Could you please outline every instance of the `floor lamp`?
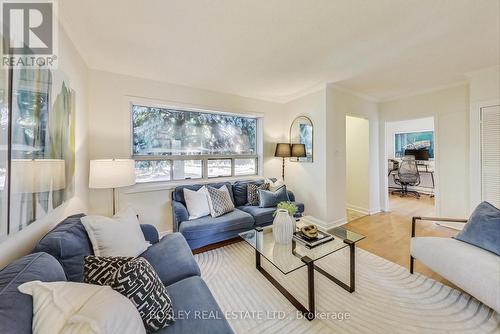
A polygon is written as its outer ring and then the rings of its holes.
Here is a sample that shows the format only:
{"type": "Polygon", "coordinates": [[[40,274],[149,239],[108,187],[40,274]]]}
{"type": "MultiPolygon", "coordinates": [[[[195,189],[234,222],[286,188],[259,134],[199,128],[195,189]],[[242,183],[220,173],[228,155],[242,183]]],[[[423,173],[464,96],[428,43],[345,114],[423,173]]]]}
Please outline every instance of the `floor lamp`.
{"type": "Polygon", "coordinates": [[[291,145],[288,143],[278,143],[276,146],[275,155],[273,156],[277,157],[281,157],[282,159],[282,178],[284,181],[285,175],[285,158],[291,157],[291,145]]]}
{"type": "Polygon", "coordinates": [[[116,200],[115,189],[121,187],[129,186],[135,184],[135,161],[131,159],[99,159],[99,160],[90,160],[89,183],[89,188],[96,189],[112,189],[112,211],[114,216],[116,213],[116,200]]]}

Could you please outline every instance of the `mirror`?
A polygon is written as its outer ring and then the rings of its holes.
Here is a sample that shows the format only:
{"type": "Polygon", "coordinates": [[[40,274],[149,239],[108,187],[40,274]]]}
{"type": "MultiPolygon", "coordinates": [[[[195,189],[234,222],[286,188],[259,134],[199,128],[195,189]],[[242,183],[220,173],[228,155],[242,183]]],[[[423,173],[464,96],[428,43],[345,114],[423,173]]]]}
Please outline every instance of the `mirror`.
{"type": "Polygon", "coordinates": [[[290,130],[290,143],[293,144],[299,143],[305,145],[306,151],[306,157],[299,157],[301,158],[294,157],[290,158],[290,161],[299,162],[313,162],[313,125],[311,119],[305,116],[300,116],[295,118],[291,125],[290,130]]]}

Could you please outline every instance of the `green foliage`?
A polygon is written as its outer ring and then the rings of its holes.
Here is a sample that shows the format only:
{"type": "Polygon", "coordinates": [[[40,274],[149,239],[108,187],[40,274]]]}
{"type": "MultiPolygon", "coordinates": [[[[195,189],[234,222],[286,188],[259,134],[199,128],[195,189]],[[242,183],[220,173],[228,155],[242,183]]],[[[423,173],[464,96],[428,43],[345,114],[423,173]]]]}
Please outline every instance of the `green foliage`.
{"type": "Polygon", "coordinates": [[[298,208],[294,203],[290,202],[287,202],[283,201],[285,202],[280,202],[277,206],[277,210],[275,211],[273,215],[275,216],[278,210],[282,209],[287,210],[290,216],[292,217],[297,213],[298,209],[298,208]]]}
{"type": "Polygon", "coordinates": [[[237,116],[196,112],[134,105],[132,109],[133,125],[133,153],[139,155],[175,155],[198,154],[256,154],[257,119],[237,116]]]}

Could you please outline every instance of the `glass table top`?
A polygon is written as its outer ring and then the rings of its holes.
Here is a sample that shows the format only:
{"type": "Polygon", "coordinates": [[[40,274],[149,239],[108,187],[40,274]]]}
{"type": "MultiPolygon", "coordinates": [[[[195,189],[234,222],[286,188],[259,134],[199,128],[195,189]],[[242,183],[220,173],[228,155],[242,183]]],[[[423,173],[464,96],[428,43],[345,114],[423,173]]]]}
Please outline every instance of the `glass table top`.
{"type": "MultiPolygon", "coordinates": [[[[284,274],[290,273],[306,265],[302,258],[306,256],[312,260],[318,260],[328,255],[338,251],[349,246],[343,240],[349,240],[354,243],[365,238],[364,236],[357,234],[342,227],[338,227],[327,231],[334,236],[333,240],[324,243],[313,248],[309,248],[298,242],[292,241],[292,243],[285,245],[276,243],[273,237],[272,226],[267,226],[260,231],[254,230],[250,230],[239,234],[242,238],[284,274]]],[[[300,222],[296,223],[300,226],[300,222]]]]}

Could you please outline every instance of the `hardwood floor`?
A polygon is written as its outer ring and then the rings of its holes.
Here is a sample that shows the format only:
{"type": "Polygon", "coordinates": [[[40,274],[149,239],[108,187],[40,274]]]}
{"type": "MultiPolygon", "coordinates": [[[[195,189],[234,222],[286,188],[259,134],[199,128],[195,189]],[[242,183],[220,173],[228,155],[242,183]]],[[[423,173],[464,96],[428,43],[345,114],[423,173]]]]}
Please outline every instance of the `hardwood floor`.
{"type": "Polygon", "coordinates": [[[360,218],[366,216],[366,215],[357,211],[349,209],[346,210],[347,214],[347,221],[350,222],[360,218]]]}
{"type": "MultiPolygon", "coordinates": [[[[358,243],[357,246],[381,257],[409,268],[409,255],[411,224],[411,218],[414,216],[435,216],[434,203],[434,199],[424,195],[419,199],[409,197],[401,198],[396,195],[390,195],[390,212],[376,214],[369,216],[365,216],[350,222],[345,225],[348,229],[366,236],[366,238],[358,243]]],[[[440,226],[432,222],[419,222],[416,227],[416,236],[454,236],[458,231],[450,228],[440,226]]],[[[415,263],[415,271],[454,287],[451,283],[430,270],[417,260],[415,263]]]]}

